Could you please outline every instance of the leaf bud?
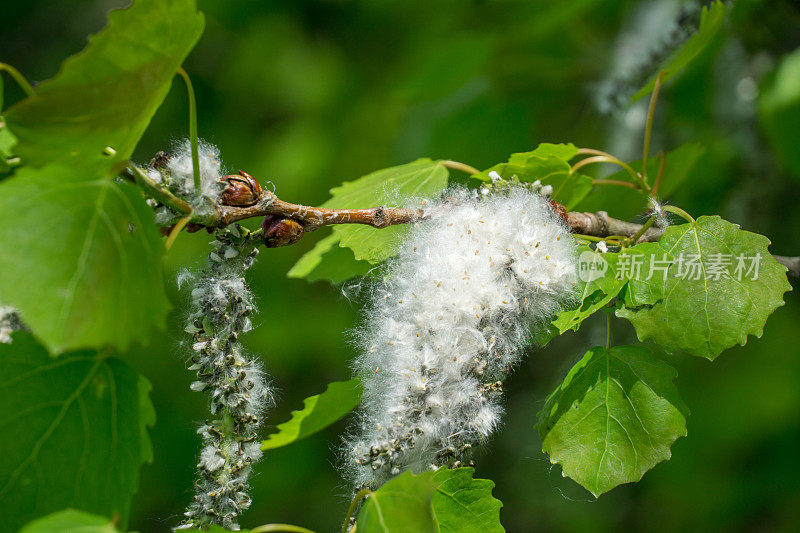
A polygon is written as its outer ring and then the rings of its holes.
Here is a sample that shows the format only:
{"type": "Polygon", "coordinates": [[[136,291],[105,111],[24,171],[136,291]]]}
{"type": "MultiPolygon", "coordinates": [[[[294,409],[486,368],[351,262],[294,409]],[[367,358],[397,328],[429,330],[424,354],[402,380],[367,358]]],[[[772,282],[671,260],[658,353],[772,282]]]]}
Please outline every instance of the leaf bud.
{"type": "Polygon", "coordinates": [[[221,181],[227,183],[227,185],[220,195],[220,199],[223,205],[234,206],[250,206],[256,204],[261,198],[263,194],[263,190],[257,180],[245,172],[240,170],[237,175],[228,175],[221,178],[221,181]]]}
{"type": "Polygon", "coordinates": [[[551,199],[548,200],[548,201],[553,212],[557,218],[564,222],[568,224],[569,220],[565,206],[551,199]]]}
{"type": "Polygon", "coordinates": [[[302,237],[304,233],[304,229],[301,223],[293,219],[284,217],[277,215],[266,215],[262,223],[264,243],[266,247],[279,247],[293,244],[299,241],[302,237]]]}

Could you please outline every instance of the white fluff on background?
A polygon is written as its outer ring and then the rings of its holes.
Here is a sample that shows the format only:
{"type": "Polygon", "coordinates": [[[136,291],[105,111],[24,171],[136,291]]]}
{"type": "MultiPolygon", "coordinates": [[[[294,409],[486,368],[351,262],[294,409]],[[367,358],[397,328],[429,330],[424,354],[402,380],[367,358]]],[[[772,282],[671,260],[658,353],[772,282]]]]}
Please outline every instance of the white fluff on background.
{"type": "Polygon", "coordinates": [[[479,198],[466,190],[452,190],[429,210],[429,218],[413,226],[397,257],[388,263],[383,281],[375,287],[360,335],[363,354],[355,364],[364,385],[360,427],[348,446],[348,468],[356,486],[377,486],[408,468],[417,472],[435,466],[458,464],[465,451],[491,434],[501,418],[501,382],[530,338],[548,323],[563,304],[574,298],[576,279],[576,252],[567,227],[555,216],[548,202],[536,193],[520,188],[479,198]]]}

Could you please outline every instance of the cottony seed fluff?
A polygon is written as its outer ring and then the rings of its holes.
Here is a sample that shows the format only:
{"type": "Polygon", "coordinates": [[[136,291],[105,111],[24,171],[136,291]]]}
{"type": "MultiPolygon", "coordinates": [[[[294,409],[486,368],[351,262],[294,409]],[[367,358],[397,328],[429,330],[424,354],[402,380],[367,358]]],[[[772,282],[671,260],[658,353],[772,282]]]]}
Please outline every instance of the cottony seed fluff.
{"type": "Polygon", "coordinates": [[[397,257],[389,262],[383,278],[374,291],[359,338],[363,353],[356,363],[356,371],[363,381],[364,391],[358,433],[348,444],[347,468],[356,486],[376,487],[405,470],[419,471],[444,465],[458,466],[469,448],[485,439],[496,428],[501,416],[502,380],[520,357],[520,351],[566,302],[574,298],[576,282],[575,249],[567,227],[554,215],[547,200],[537,193],[518,188],[482,197],[463,190],[446,191],[447,200],[431,206],[429,218],[413,226],[397,257]]]}

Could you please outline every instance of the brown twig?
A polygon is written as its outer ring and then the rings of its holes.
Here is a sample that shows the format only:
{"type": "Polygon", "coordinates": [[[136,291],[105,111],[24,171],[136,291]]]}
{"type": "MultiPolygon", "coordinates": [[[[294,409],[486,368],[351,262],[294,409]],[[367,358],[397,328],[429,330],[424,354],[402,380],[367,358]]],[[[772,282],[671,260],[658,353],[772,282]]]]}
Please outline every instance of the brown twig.
{"type": "MultiPolygon", "coordinates": [[[[185,226],[192,232],[204,227],[208,229],[223,227],[235,222],[251,218],[270,215],[294,220],[300,224],[304,233],[329,225],[344,224],[358,224],[367,225],[379,229],[394,225],[410,223],[425,218],[424,209],[406,208],[395,208],[380,206],[363,209],[335,209],[294,204],[280,199],[270,191],[263,191],[259,200],[253,206],[219,206],[214,214],[195,217],[187,206],[187,210],[191,213],[180,222],[192,221],[185,226]]],[[[663,234],[664,228],[651,227],[642,232],[643,225],[612,218],[604,210],[593,213],[583,212],[574,212],[564,213],[563,207],[555,203],[555,208],[576,233],[601,238],[613,236],[633,237],[638,235],[636,242],[656,242],[663,234]]],[[[800,278],[800,257],[775,256],[776,260],[788,268],[791,276],[800,278]]],[[[142,185],[152,185],[144,180],[143,172],[128,176],[142,185]]],[[[156,199],[173,200],[160,192],[156,199]]],[[[142,189],[154,196],[147,186],[142,189]]]]}
{"type": "MultiPolygon", "coordinates": [[[[569,224],[576,233],[600,237],[605,237],[613,235],[619,235],[629,237],[636,235],[642,228],[642,224],[633,223],[620,220],[609,216],[607,212],[603,211],[592,213],[582,212],[571,212],[567,213],[567,219],[569,224]]],[[[652,242],[658,240],[663,233],[663,229],[653,227],[644,232],[638,239],[637,242],[652,242]]]]}
{"type": "MultiPolygon", "coordinates": [[[[610,217],[606,211],[601,211],[594,213],[571,212],[567,213],[567,219],[569,224],[576,233],[598,237],[605,237],[613,235],[634,236],[643,229],[643,225],[624,221],[610,217]]],[[[800,257],[792,257],[777,255],[773,255],[777,262],[787,267],[789,276],[800,279],[800,257]]],[[[665,228],[651,227],[644,232],[637,240],[637,242],[656,242],[663,234],[665,228]]]]}
{"type": "Polygon", "coordinates": [[[334,209],[301,205],[283,201],[270,191],[265,191],[263,196],[255,205],[247,207],[222,206],[218,226],[222,227],[234,222],[254,217],[269,215],[277,215],[296,220],[303,225],[305,232],[312,231],[322,226],[338,224],[360,224],[367,225],[377,228],[384,228],[391,225],[403,224],[419,220],[423,215],[422,210],[407,208],[390,208],[381,206],[364,209],[334,209]]]}

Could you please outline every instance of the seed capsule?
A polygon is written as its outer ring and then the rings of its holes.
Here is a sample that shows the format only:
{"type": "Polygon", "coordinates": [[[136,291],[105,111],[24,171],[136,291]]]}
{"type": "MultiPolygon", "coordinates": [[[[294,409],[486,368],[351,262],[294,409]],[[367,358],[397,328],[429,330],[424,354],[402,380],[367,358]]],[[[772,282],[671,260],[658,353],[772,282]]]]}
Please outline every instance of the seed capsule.
{"type": "Polygon", "coordinates": [[[238,175],[232,175],[224,176],[221,181],[226,182],[227,186],[220,195],[220,199],[223,205],[236,206],[249,206],[253,205],[259,201],[263,194],[263,190],[257,180],[245,172],[240,170],[238,175]]]}

